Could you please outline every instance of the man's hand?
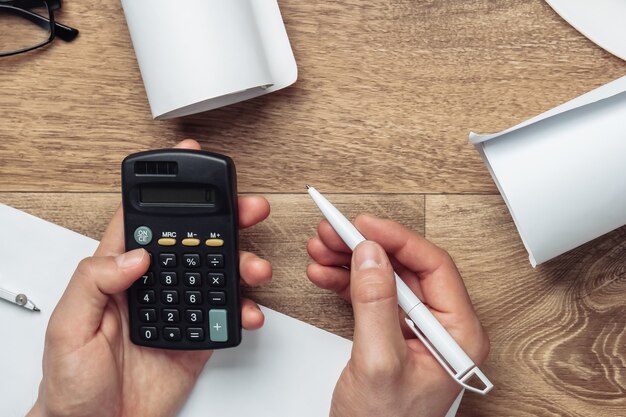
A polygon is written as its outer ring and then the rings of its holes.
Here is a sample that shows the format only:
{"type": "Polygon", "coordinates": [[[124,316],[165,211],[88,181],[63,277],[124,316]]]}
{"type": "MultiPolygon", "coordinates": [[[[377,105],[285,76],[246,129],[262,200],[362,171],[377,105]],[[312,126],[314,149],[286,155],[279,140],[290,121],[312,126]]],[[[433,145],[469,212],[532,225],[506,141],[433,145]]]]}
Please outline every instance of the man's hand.
{"type": "MultiPolygon", "coordinates": [[[[124,238],[122,211],[118,208],[94,256],[81,261],[51,317],[47,330],[43,362],[43,377],[39,390],[39,398],[28,416],[61,417],[167,417],[174,416],[183,405],[212,351],[177,351],[147,348],[135,345],[129,339],[127,302],[125,290],[149,268],[149,256],[145,250],[139,249],[124,253],[124,238]]],[[[249,285],[257,285],[270,281],[272,273],[270,264],[251,253],[241,252],[240,269],[242,280],[249,285]]],[[[239,222],[242,228],[252,226],[266,218],[270,210],[268,202],[263,197],[239,197],[239,222]]],[[[260,328],[265,320],[262,312],[251,299],[242,298],[242,326],[248,330],[260,328]]],[[[198,142],[187,140],[179,144],[177,148],[200,149],[198,142]]]]}
{"type": "Polygon", "coordinates": [[[330,415],[334,417],[425,417],[444,416],[461,389],[407,327],[402,318],[406,315],[398,308],[395,281],[393,274],[394,269],[425,304],[471,358],[478,364],[483,362],[489,352],[489,340],[476,315],[461,277],[451,257],[444,251],[417,234],[392,221],[361,214],[355,221],[356,226],[369,241],[361,243],[352,254],[327,221],[323,221],[318,228],[318,236],[309,240],[308,251],[315,262],[308,267],[307,273],[312,282],[322,288],[333,290],[347,300],[352,302],[355,320],[354,340],[352,355],[335,388],[330,415]]]}

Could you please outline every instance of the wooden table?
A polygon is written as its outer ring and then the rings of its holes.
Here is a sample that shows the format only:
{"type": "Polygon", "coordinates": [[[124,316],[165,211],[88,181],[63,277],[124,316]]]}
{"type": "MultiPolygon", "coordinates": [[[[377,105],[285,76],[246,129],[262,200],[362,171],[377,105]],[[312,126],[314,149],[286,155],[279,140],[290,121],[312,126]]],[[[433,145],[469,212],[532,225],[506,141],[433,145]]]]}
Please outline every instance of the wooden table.
{"type": "Polygon", "coordinates": [[[509,214],[479,156],[467,140],[469,128],[488,133],[513,125],[626,73],[626,64],[592,44],[557,16],[542,0],[458,0],[441,2],[412,0],[342,1],[338,2],[283,0],[279,1],[299,67],[299,80],[294,86],[267,96],[200,115],[162,122],[153,122],[119,3],[67,0],[58,18],[82,31],[71,45],[58,41],[43,50],[1,60],[0,92],[0,201],[99,239],[119,199],[119,163],[125,155],[140,150],[167,147],[188,136],[200,140],[206,149],[232,155],[238,166],[240,192],[266,195],[272,205],[272,215],[265,223],[243,233],[243,246],[274,262],[274,282],[249,293],[262,304],[349,338],[352,327],[351,308],[332,294],[315,288],[305,277],[306,244],[321,217],[305,194],[304,183],[312,183],[351,215],[364,211],[396,219],[447,249],[458,263],[479,314],[491,337],[492,353],[484,369],[497,387],[486,399],[467,394],[460,416],[626,416],[626,229],[619,230],[533,270],[509,214]]]}

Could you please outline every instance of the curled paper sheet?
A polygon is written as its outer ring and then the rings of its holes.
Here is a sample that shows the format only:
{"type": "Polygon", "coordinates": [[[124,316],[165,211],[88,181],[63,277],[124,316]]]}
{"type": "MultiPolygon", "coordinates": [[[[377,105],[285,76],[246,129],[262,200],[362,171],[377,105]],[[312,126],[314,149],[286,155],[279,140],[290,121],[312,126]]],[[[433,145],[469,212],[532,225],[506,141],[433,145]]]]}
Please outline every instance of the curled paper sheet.
{"type": "Polygon", "coordinates": [[[297,67],[278,5],[277,0],[188,0],[182,3],[168,0],[121,0],[135,52],[154,119],[165,119],[184,116],[213,109],[256,97],[281,89],[295,82],[297,77],[297,67]]]}
{"type": "Polygon", "coordinates": [[[495,134],[485,135],[470,133],[470,139],[480,153],[508,207],[528,253],[531,264],[535,266],[626,224],[626,76],[616,80],[516,126],[495,134]]]}
{"type": "Polygon", "coordinates": [[[565,20],[589,39],[607,51],[626,61],[626,27],[623,23],[623,19],[626,14],[626,3],[622,0],[595,0],[591,2],[587,0],[545,0],[549,5],[565,20]]]}

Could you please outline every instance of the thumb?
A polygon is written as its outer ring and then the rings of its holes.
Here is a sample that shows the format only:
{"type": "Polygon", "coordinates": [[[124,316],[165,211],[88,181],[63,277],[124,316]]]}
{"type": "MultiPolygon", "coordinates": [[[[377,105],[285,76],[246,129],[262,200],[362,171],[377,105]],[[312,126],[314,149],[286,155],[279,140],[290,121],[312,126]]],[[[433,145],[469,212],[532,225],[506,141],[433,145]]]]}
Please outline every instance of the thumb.
{"type": "Polygon", "coordinates": [[[402,358],[405,352],[406,348],[398,318],[398,309],[395,279],[391,264],[384,250],[376,242],[366,241],[358,245],[353,252],[350,284],[351,288],[351,299],[354,311],[355,325],[353,355],[355,360],[362,359],[368,368],[379,366],[386,367],[387,361],[402,358]]]}
{"type": "Polygon", "coordinates": [[[59,338],[65,341],[72,340],[73,346],[81,346],[92,338],[100,326],[105,308],[111,295],[125,291],[139,277],[148,269],[150,263],[148,253],[143,249],[138,249],[115,256],[84,258],[79,264],[65,291],[51,317],[48,329],[48,335],[54,339],[59,338]]]}

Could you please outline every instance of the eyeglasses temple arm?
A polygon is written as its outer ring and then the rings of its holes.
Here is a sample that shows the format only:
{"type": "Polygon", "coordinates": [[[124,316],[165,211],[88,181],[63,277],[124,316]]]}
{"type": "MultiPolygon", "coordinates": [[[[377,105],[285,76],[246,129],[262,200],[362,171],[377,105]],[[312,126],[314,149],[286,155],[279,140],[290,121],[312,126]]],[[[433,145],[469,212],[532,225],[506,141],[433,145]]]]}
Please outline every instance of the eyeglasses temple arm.
{"type": "MultiPolygon", "coordinates": [[[[12,6],[5,6],[0,4],[0,6],[28,20],[42,28],[50,31],[50,19],[28,10],[12,6]]],[[[54,29],[55,35],[65,41],[73,41],[79,33],[78,30],[55,21],[54,24],[54,29]]]]}

